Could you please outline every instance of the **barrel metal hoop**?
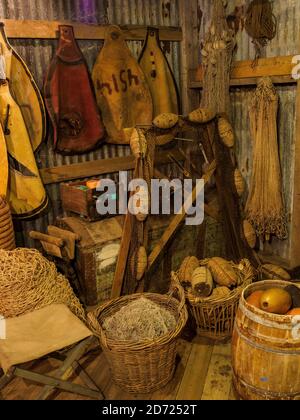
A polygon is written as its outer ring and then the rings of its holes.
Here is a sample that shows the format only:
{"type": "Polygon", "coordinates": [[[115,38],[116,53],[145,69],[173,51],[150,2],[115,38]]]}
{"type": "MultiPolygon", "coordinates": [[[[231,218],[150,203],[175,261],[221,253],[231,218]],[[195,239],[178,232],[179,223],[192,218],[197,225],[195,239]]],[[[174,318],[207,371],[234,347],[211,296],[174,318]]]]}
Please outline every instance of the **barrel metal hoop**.
{"type": "Polygon", "coordinates": [[[300,398],[300,393],[288,394],[284,394],[276,392],[268,391],[263,391],[247,383],[243,380],[234,372],[233,373],[234,377],[234,381],[237,385],[239,381],[244,387],[245,387],[249,389],[255,393],[256,394],[265,398],[272,397],[272,399],[282,399],[299,400],[300,398]]]}
{"type": "Polygon", "coordinates": [[[239,308],[244,315],[252,321],[253,321],[261,325],[278,329],[291,331],[292,329],[292,324],[290,325],[282,325],[278,323],[268,320],[264,320],[264,322],[262,322],[260,317],[257,315],[248,310],[247,308],[240,305],[240,308],[239,308]]]}
{"type": "MultiPolygon", "coordinates": [[[[285,354],[299,356],[300,354],[300,350],[296,351],[291,349],[286,349],[286,351],[284,351],[274,350],[267,347],[262,344],[259,344],[252,341],[242,333],[242,332],[238,326],[235,322],[235,327],[240,337],[248,344],[252,347],[257,349],[262,350],[268,353],[271,353],[281,355],[287,355],[285,354]]],[[[269,341],[270,337],[264,336],[265,339],[269,341]]]]}

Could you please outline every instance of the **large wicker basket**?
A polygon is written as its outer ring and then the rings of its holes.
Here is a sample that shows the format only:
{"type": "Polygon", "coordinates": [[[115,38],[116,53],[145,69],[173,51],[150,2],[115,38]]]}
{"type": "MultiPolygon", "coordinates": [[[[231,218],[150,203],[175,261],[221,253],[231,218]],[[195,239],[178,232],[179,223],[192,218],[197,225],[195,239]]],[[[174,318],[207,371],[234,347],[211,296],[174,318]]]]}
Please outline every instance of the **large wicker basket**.
{"type": "MultiPolygon", "coordinates": [[[[242,277],[240,286],[232,291],[226,298],[218,299],[205,299],[195,298],[191,293],[186,292],[187,303],[190,315],[195,321],[197,328],[198,335],[208,338],[221,341],[230,338],[233,333],[235,319],[238,308],[240,298],[243,291],[254,279],[256,274],[254,269],[248,260],[242,260],[240,267],[240,273],[242,277]]],[[[201,261],[201,265],[205,265],[205,261],[201,261]]]]}
{"type": "Polygon", "coordinates": [[[145,293],[128,296],[116,299],[104,305],[89,315],[90,327],[95,334],[99,339],[102,348],[109,364],[114,382],[120,387],[128,392],[133,393],[144,394],[153,392],[165,386],[174,376],[176,365],[176,358],[178,346],[178,339],[188,320],[188,312],[185,303],[185,295],[182,287],[174,283],[168,295],[164,295],[145,293]],[[170,333],[161,337],[155,341],[133,342],[116,341],[108,338],[102,326],[105,319],[113,315],[124,306],[140,298],[141,297],[149,299],[156,303],[169,309],[176,317],[178,321],[176,329],[170,333]],[[178,299],[174,297],[176,292],[178,299]]]}

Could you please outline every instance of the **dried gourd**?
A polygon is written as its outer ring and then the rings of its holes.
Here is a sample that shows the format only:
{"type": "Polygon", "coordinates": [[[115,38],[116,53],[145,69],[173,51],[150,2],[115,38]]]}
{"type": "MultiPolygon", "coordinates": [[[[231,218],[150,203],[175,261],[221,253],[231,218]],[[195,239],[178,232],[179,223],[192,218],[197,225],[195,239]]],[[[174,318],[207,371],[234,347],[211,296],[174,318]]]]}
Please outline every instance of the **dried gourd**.
{"type": "Polygon", "coordinates": [[[275,265],[270,264],[266,264],[261,267],[262,274],[266,277],[264,278],[267,280],[291,280],[291,277],[287,271],[280,267],[275,265]]]}
{"type": "Polygon", "coordinates": [[[192,292],[195,296],[200,297],[207,297],[211,295],[213,290],[213,279],[211,273],[208,268],[204,267],[199,267],[193,272],[192,277],[192,292]]]}
{"type": "Polygon", "coordinates": [[[214,289],[212,294],[210,297],[210,299],[214,300],[223,299],[227,298],[231,293],[230,289],[228,287],[222,286],[223,287],[218,287],[214,289]]]}
{"type": "Polygon", "coordinates": [[[207,264],[208,269],[211,271],[214,280],[216,284],[220,286],[224,286],[229,288],[238,285],[239,281],[239,277],[237,271],[233,267],[231,263],[221,258],[216,257],[209,260],[207,264]]]}
{"type": "Polygon", "coordinates": [[[178,124],[179,120],[179,116],[175,114],[171,113],[165,113],[158,116],[154,119],[153,123],[156,128],[163,129],[171,129],[175,127],[178,124]]]}
{"type": "Polygon", "coordinates": [[[143,222],[148,218],[149,212],[149,194],[148,189],[142,186],[140,186],[138,192],[137,190],[136,195],[140,198],[138,198],[136,206],[140,211],[140,212],[136,214],[136,217],[139,222],[143,222]]]}
{"type": "Polygon", "coordinates": [[[214,111],[204,108],[199,108],[189,114],[188,116],[188,120],[193,123],[202,124],[207,123],[214,119],[216,117],[216,113],[214,111]]]}
{"type": "Polygon", "coordinates": [[[243,225],[244,236],[245,236],[247,242],[250,247],[250,248],[254,249],[256,245],[257,239],[256,233],[255,230],[251,224],[248,220],[244,220],[243,225]]]}
{"type": "Polygon", "coordinates": [[[181,283],[183,287],[187,288],[191,288],[192,286],[192,277],[194,272],[199,266],[199,260],[195,257],[188,257],[186,258],[185,258],[181,266],[178,274],[180,283],[181,283]]]}
{"type": "Polygon", "coordinates": [[[131,261],[131,271],[133,276],[136,276],[137,281],[140,281],[143,277],[145,273],[148,266],[148,258],[146,250],[144,247],[140,247],[137,252],[133,257],[131,261]]]}
{"type": "Polygon", "coordinates": [[[236,169],[234,175],[234,180],[237,193],[240,197],[244,194],[246,187],[245,181],[243,176],[240,170],[238,169],[236,169]]]}
{"type": "Polygon", "coordinates": [[[231,125],[227,119],[223,117],[220,117],[218,123],[218,128],[220,137],[224,145],[230,148],[234,147],[235,141],[233,129],[231,125]]]}
{"type": "Polygon", "coordinates": [[[130,144],[132,152],[137,159],[145,157],[147,152],[147,141],[145,136],[142,130],[140,129],[135,129],[137,128],[133,129],[132,134],[130,140],[130,144]]]}

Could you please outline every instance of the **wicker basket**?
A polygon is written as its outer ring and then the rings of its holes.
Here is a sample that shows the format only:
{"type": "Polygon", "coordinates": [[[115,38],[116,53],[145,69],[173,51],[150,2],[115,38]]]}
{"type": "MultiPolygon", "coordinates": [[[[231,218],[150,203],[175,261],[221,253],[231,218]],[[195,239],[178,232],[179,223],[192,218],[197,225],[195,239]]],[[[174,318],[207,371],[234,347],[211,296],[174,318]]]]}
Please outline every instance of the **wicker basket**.
{"type": "MultiPolygon", "coordinates": [[[[173,283],[170,292],[166,295],[162,295],[146,293],[128,296],[114,300],[104,305],[89,315],[90,327],[95,334],[99,339],[102,348],[109,364],[114,382],[120,387],[130,393],[144,394],[153,392],[165,386],[174,376],[176,365],[176,359],[179,337],[188,320],[188,314],[185,303],[185,296],[183,288],[176,283],[173,283]],[[108,339],[105,332],[102,327],[104,320],[117,312],[124,306],[142,297],[146,298],[170,310],[175,315],[178,320],[176,329],[172,332],[160,338],[155,341],[149,340],[137,343],[130,343],[108,339]],[[174,296],[176,292],[178,300],[174,296]]],[[[172,278],[176,278],[175,273],[172,278]]]]}
{"type": "MultiPolygon", "coordinates": [[[[208,338],[221,341],[230,338],[233,333],[235,319],[238,308],[240,298],[244,288],[251,284],[254,279],[256,274],[254,269],[248,260],[242,260],[240,268],[243,266],[243,270],[239,269],[239,272],[242,277],[240,286],[232,291],[226,298],[220,299],[205,299],[195,298],[192,294],[187,292],[186,295],[190,316],[195,320],[197,327],[197,331],[199,335],[208,338]]],[[[205,262],[201,262],[201,265],[205,265],[205,262]]]]}

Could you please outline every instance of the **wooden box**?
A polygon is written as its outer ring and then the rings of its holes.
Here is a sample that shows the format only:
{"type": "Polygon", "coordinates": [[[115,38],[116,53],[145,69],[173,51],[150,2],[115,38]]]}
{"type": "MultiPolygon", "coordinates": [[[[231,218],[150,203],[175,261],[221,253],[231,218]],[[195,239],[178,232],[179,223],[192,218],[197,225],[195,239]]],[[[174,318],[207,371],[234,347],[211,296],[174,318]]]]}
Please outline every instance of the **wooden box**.
{"type": "Polygon", "coordinates": [[[67,214],[71,213],[80,215],[80,216],[85,218],[88,221],[94,221],[103,218],[103,216],[101,216],[97,213],[96,204],[96,197],[95,199],[96,190],[88,189],[85,182],[72,182],[74,183],[61,184],[60,189],[60,193],[62,202],[62,206],[64,210],[67,214]]]}
{"type": "MultiPolygon", "coordinates": [[[[93,307],[102,303],[110,299],[112,287],[121,241],[124,218],[119,216],[92,223],[89,223],[78,217],[73,217],[60,219],[56,222],[58,226],[76,233],[81,237],[81,241],[76,245],[76,268],[82,290],[82,294],[81,298],[88,307],[93,307]]],[[[169,249],[153,269],[148,279],[147,290],[153,292],[164,293],[168,290],[170,274],[171,270],[177,270],[183,259],[189,255],[195,255],[197,251],[197,241],[199,238],[199,228],[183,226],[174,240],[170,245],[169,249]]],[[[172,219],[168,216],[154,217],[151,220],[151,226],[149,234],[150,252],[161,238],[165,230],[172,219]]]]}

